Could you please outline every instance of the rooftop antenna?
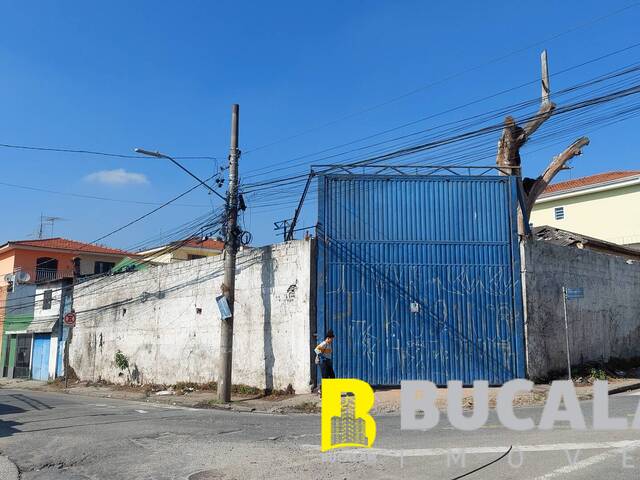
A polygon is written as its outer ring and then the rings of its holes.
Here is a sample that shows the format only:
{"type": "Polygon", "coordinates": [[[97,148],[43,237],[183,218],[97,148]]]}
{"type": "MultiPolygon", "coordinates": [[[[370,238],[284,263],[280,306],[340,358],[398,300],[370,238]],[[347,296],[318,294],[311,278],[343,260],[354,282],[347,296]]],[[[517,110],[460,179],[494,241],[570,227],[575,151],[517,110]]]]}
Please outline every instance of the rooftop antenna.
{"type": "Polygon", "coordinates": [[[41,213],[40,218],[40,224],[38,232],[38,239],[42,239],[44,235],[45,231],[45,225],[50,225],[50,232],[52,238],[53,236],[53,231],[55,222],[59,221],[63,221],[67,219],[62,217],[52,216],[46,216],[41,213]]]}

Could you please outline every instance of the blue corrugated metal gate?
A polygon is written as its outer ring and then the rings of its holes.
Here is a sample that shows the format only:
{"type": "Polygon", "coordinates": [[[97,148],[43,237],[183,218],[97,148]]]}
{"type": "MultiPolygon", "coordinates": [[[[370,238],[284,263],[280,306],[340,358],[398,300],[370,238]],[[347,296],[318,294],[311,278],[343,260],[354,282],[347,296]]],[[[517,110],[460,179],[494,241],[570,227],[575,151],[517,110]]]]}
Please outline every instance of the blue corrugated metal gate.
{"type": "Polygon", "coordinates": [[[449,380],[462,380],[465,384],[484,379],[495,385],[524,376],[524,341],[516,210],[517,202],[515,179],[511,177],[438,176],[319,175],[318,272],[318,335],[332,327],[336,335],[334,346],[334,367],[338,377],[362,379],[374,385],[398,385],[401,380],[420,379],[443,385],[449,380]]]}

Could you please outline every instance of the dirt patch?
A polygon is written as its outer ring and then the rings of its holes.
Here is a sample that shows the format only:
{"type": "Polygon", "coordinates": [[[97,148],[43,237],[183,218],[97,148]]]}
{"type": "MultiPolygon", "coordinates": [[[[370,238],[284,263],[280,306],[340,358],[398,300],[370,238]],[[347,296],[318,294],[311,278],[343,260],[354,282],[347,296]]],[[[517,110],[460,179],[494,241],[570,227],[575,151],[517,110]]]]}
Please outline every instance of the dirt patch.
{"type": "MultiPolygon", "coordinates": [[[[179,382],[172,386],[176,392],[183,392],[181,393],[176,393],[179,394],[197,391],[212,392],[217,392],[217,382],[214,381],[205,383],[185,382],[179,382]]],[[[164,386],[164,388],[160,388],[156,391],[164,390],[168,387],[164,386]]]]}
{"type": "MultiPolygon", "coordinates": [[[[607,362],[588,362],[578,365],[572,365],[572,376],[575,386],[591,386],[597,380],[606,380],[612,383],[626,379],[640,377],[640,357],[636,357],[624,360],[613,357],[607,362]]],[[[566,368],[551,372],[548,377],[533,380],[539,384],[546,384],[550,383],[554,380],[564,380],[568,377],[566,368]]]]}
{"type": "Polygon", "coordinates": [[[281,407],[273,410],[279,413],[293,412],[294,413],[300,413],[317,414],[321,412],[321,409],[319,405],[313,402],[306,401],[301,403],[288,406],[281,407]]]}
{"type": "Polygon", "coordinates": [[[221,401],[216,398],[212,399],[211,399],[199,402],[193,405],[195,409],[196,408],[201,408],[205,409],[210,408],[220,408],[229,404],[226,404],[222,401],[221,401]]]}

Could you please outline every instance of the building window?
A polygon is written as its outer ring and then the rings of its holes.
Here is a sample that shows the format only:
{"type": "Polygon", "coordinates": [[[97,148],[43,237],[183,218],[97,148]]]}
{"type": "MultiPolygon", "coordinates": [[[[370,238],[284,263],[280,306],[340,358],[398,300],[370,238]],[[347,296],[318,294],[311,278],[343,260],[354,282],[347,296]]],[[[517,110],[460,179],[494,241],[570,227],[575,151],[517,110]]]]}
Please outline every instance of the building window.
{"type": "Polygon", "coordinates": [[[58,270],[58,260],[53,258],[47,257],[38,257],[36,263],[36,282],[44,282],[56,280],[58,275],[57,268],[58,270]]]}
{"type": "Polygon", "coordinates": [[[564,207],[555,207],[554,212],[555,220],[563,220],[565,216],[564,209],[564,207]]]}
{"type": "Polygon", "coordinates": [[[43,310],[47,310],[51,309],[52,303],[52,291],[53,290],[49,289],[44,291],[43,298],[43,303],[42,308],[43,310]]]}
{"type": "Polygon", "coordinates": [[[111,262],[106,262],[96,261],[95,264],[94,269],[94,273],[96,274],[109,273],[115,265],[115,263],[111,262]]]}
{"type": "Polygon", "coordinates": [[[81,273],[81,260],[78,256],[73,259],[73,275],[76,277],[80,277],[81,273]]]}

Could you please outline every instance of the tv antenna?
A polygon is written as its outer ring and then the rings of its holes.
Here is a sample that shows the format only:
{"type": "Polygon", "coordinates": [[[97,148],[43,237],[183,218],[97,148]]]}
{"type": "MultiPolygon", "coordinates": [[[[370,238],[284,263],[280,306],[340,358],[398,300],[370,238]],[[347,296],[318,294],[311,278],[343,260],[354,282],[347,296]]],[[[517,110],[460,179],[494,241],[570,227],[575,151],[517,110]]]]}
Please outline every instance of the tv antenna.
{"type": "Polygon", "coordinates": [[[38,239],[42,239],[44,235],[46,226],[50,226],[50,236],[53,237],[53,231],[55,222],[67,220],[65,218],[56,216],[48,216],[41,214],[40,217],[40,224],[38,232],[38,239]]]}

